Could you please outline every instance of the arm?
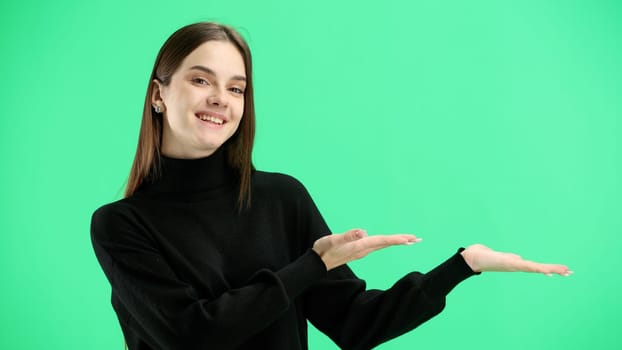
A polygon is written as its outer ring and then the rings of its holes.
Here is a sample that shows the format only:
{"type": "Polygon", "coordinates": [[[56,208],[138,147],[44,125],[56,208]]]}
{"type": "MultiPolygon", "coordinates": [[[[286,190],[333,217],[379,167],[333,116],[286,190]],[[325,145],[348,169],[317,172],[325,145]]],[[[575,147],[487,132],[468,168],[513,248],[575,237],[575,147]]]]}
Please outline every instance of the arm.
{"type": "Polygon", "coordinates": [[[177,349],[233,348],[269,325],[283,313],[297,296],[311,284],[321,279],[326,273],[325,267],[317,255],[310,249],[298,259],[276,272],[263,269],[256,272],[243,287],[226,291],[221,295],[211,298],[202,295],[190,285],[178,279],[161,254],[146,229],[125,210],[119,210],[113,206],[105,206],[95,212],[92,219],[91,236],[96,255],[112,287],[113,293],[128,312],[128,316],[120,316],[120,322],[127,323],[121,317],[131,317],[134,330],[154,348],[177,349]]]}
{"type": "Polygon", "coordinates": [[[445,306],[445,297],[459,282],[475,274],[468,266],[460,254],[456,253],[437,267],[425,274],[413,272],[403,277],[387,290],[366,290],[365,282],[357,278],[348,267],[344,265],[329,272],[327,277],[304,292],[305,310],[310,321],[343,349],[369,349],[409,331],[415,328],[441,312],[445,306]]]}
{"type": "MultiPolygon", "coordinates": [[[[366,290],[365,282],[357,278],[344,263],[322,250],[336,241],[348,242],[339,249],[343,251],[345,247],[365,240],[374,239],[383,241],[392,239],[399,240],[405,237],[391,236],[368,237],[360,230],[353,230],[343,235],[328,235],[318,239],[317,232],[330,232],[318,209],[304,188],[302,194],[304,211],[303,222],[314,242],[313,247],[322,258],[329,271],[327,277],[314,285],[304,295],[305,314],[315,326],[328,335],[343,349],[368,349],[413,329],[444,310],[446,296],[455,286],[468,277],[486,271],[513,271],[532,272],[567,276],[573,273],[565,265],[545,264],[524,260],[516,254],[496,252],[480,244],[471,245],[466,249],[460,248],[457,253],[425,275],[417,272],[411,273],[401,279],[386,291],[366,290]]],[[[359,250],[352,260],[363,257],[380,246],[372,242],[367,249],[359,250]]]]}
{"type": "Polygon", "coordinates": [[[545,264],[524,260],[516,254],[499,252],[494,251],[480,244],[475,244],[466,249],[462,248],[446,261],[424,275],[417,272],[411,273],[401,279],[386,291],[366,290],[364,281],[360,280],[344,265],[329,271],[328,276],[305,292],[305,308],[308,317],[315,326],[327,334],[343,349],[368,349],[411,330],[425,322],[443,310],[447,294],[459,283],[470,276],[486,271],[495,271],[506,272],[513,271],[530,272],[568,276],[573,273],[564,265],[545,264]]]}
{"type": "MultiPolygon", "coordinates": [[[[343,235],[327,235],[320,237],[319,233],[331,232],[318,209],[305,189],[301,186],[300,195],[302,212],[300,216],[306,234],[309,238],[309,242],[322,258],[329,271],[327,277],[316,283],[303,294],[305,315],[317,328],[326,334],[343,349],[369,349],[381,343],[398,336],[416,327],[442,311],[445,305],[445,296],[461,281],[475,274],[469,267],[459,253],[454,254],[446,261],[431,271],[425,274],[414,272],[407,275],[398,281],[387,291],[367,290],[365,282],[355,276],[348,266],[340,265],[338,261],[322,250],[322,244],[330,245],[326,241],[337,241],[341,239],[352,244],[371,239],[382,240],[407,238],[408,243],[416,242],[413,237],[389,236],[379,236],[365,237],[364,232],[349,231],[343,235]]],[[[364,257],[370,250],[363,249],[362,254],[354,255],[354,258],[364,257]]]]}

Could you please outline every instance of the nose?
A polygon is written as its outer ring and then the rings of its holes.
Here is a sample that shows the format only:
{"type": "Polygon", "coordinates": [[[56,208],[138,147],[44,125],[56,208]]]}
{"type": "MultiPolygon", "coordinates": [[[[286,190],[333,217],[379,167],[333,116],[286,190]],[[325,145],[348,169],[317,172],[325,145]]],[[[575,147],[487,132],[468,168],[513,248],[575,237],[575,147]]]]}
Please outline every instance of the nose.
{"type": "Polygon", "coordinates": [[[208,104],[222,107],[226,107],[226,100],[224,97],[224,93],[219,90],[221,89],[213,89],[210,94],[207,98],[207,102],[208,104]]]}

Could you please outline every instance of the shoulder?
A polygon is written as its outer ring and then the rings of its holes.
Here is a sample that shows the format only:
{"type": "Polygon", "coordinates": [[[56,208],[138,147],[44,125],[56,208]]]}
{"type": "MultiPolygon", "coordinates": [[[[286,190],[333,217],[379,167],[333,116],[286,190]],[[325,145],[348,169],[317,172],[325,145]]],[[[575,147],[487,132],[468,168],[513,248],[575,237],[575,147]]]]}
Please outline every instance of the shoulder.
{"type": "Polygon", "coordinates": [[[111,238],[110,235],[123,230],[130,226],[134,226],[138,221],[135,208],[128,199],[122,199],[117,201],[103,205],[95,210],[91,218],[91,234],[94,239],[106,239],[111,238]]]}
{"type": "Polygon", "coordinates": [[[293,176],[286,174],[277,172],[255,171],[252,178],[253,184],[257,190],[262,190],[267,189],[273,191],[286,191],[291,192],[291,191],[299,193],[307,191],[303,183],[293,176]]]}
{"type": "Polygon", "coordinates": [[[271,197],[279,197],[285,199],[297,201],[303,200],[304,201],[310,198],[308,191],[301,181],[295,177],[284,173],[263,171],[255,171],[252,180],[252,187],[253,195],[257,194],[260,196],[264,194],[271,197]]]}
{"type": "Polygon", "coordinates": [[[133,207],[127,199],[121,199],[111,203],[105,204],[101,206],[95,210],[92,216],[92,220],[98,223],[101,222],[111,220],[115,220],[121,217],[123,217],[129,214],[133,211],[133,207]]]}

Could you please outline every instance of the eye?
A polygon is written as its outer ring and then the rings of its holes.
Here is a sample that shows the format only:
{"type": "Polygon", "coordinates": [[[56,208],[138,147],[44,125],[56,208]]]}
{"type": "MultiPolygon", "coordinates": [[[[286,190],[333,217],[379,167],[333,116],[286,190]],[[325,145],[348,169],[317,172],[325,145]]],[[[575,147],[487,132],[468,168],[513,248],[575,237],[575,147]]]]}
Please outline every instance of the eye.
{"type": "Polygon", "coordinates": [[[193,82],[200,85],[209,85],[209,82],[206,80],[202,78],[193,78],[192,81],[193,82]]]}
{"type": "Polygon", "coordinates": [[[241,89],[237,87],[232,87],[230,90],[237,94],[244,94],[244,90],[241,89]]]}

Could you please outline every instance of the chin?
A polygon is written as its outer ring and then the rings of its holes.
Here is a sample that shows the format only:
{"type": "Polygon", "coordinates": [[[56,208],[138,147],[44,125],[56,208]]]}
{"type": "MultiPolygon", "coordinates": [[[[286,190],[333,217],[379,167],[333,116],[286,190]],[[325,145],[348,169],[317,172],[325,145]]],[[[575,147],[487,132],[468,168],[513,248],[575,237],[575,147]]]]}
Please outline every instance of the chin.
{"type": "Polygon", "coordinates": [[[212,152],[212,153],[219,149],[221,146],[222,148],[223,143],[206,143],[201,148],[202,152],[212,152]]]}

